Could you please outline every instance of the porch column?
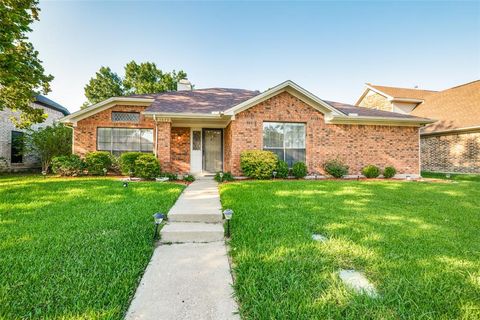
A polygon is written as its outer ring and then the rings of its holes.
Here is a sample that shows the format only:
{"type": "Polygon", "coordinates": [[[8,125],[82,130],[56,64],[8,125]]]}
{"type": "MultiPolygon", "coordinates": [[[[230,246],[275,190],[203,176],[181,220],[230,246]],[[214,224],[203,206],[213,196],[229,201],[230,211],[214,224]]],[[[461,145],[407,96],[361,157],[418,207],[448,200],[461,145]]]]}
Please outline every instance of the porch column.
{"type": "Polygon", "coordinates": [[[156,118],[156,126],[157,132],[156,136],[157,140],[157,157],[160,162],[162,171],[170,172],[171,168],[171,147],[170,142],[171,138],[171,122],[170,118],[156,118]]]}

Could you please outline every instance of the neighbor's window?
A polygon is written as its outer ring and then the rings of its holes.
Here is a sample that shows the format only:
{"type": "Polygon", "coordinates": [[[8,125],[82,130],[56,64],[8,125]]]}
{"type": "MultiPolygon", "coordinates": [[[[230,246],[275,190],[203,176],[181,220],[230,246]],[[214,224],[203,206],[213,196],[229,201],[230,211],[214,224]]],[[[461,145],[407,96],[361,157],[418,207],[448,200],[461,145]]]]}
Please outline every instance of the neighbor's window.
{"type": "Polygon", "coordinates": [[[112,112],[112,122],[139,122],[140,118],[140,113],[136,112],[112,112]]]}
{"type": "Polygon", "coordinates": [[[117,155],[128,151],[153,152],[153,129],[141,129],[119,128],[98,128],[97,133],[97,150],[102,151],[108,151],[117,155]]]}
{"type": "Polygon", "coordinates": [[[305,128],[305,124],[301,123],[290,123],[268,122],[264,122],[263,127],[263,149],[266,150],[271,151],[277,154],[279,159],[287,162],[290,168],[294,163],[300,161],[305,162],[305,141],[306,137],[305,128]]]}

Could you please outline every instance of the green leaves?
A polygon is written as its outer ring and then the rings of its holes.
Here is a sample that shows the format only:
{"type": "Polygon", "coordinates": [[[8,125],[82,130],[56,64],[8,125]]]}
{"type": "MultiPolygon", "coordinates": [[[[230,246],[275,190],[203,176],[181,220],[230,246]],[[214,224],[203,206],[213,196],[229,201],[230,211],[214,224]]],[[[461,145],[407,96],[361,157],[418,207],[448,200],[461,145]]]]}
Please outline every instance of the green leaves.
{"type": "Polygon", "coordinates": [[[41,93],[46,94],[50,91],[50,83],[54,77],[46,74],[41,61],[38,57],[38,53],[27,39],[27,32],[31,31],[30,25],[34,20],[38,20],[38,0],[4,0],[0,6],[0,110],[9,109],[20,112],[20,116],[11,118],[18,128],[26,128],[35,123],[41,123],[47,118],[42,109],[32,107],[36,95],[41,93]]]}
{"type": "Polygon", "coordinates": [[[154,62],[144,62],[139,64],[135,61],[131,61],[125,65],[125,76],[123,80],[114,72],[108,67],[101,67],[94,77],[90,79],[89,83],[85,87],[85,94],[89,103],[82,106],[84,108],[90,104],[94,104],[109,98],[117,96],[123,96],[133,94],[151,94],[176,90],[178,81],[187,77],[187,74],[183,71],[176,72],[174,69],[172,72],[165,72],[158,68],[154,62]]]}

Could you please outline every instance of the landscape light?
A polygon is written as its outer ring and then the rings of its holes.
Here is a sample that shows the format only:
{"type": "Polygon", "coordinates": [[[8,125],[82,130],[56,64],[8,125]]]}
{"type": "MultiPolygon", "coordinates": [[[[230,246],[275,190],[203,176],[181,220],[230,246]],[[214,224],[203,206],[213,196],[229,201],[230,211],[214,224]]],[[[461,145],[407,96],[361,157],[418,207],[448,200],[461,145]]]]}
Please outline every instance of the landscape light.
{"type": "Polygon", "coordinates": [[[277,174],[277,171],[273,171],[272,173],[273,177],[274,180],[277,174]]]}
{"type": "Polygon", "coordinates": [[[107,175],[107,170],[108,169],[104,168],[102,169],[105,176],[107,175]]]}
{"type": "Polygon", "coordinates": [[[227,233],[226,235],[228,239],[230,236],[230,221],[233,215],[233,210],[231,209],[227,209],[223,211],[224,216],[227,221],[227,233]]]}
{"type": "Polygon", "coordinates": [[[223,182],[223,178],[224,174],[223,172],[219,172],[220,182],[223,182]]]}
{"type": "Polygon", "coordinates": [[[44,178],[46,178],[47,172],[48,171],[44,170],[40,173],[42,174],[44,178]]]}
{"type": "Polygon", "coordinates": [[[154,239],[157,239],[158,235],[158,228],[159,226],[162,222],[165,217],[165,215],[161,213],[156,213],[153,215],[155,226],[154,239]]]}
{"type": "Polygon", "coordinates": [[[124,189],[125,188],[128,187],[128,182],[124,181],[123,184],[124,189]]]}
{"type": "Polygon", "coordinates": [[[451,174],[450,173],[446,173],[446,175],[445,175],[447,179],[450,179],[451,178],[451,174]]]}

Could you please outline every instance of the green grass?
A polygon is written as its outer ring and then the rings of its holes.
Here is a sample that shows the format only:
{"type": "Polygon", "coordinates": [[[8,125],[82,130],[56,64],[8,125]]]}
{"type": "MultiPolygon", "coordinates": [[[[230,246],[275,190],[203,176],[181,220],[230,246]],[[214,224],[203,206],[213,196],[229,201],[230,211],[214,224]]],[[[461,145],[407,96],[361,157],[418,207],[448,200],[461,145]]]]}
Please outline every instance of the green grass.
{"type": "Polygon", "coordinates": [[[415,182],[368,181],[250,181],[225,184],[221,187],[222,206],[233,209],[231,251],[236,279],[234,287],[240,302],[240,311],[243,319],[480,319],[480,184],[475,182],[441,183],[415,182]],[[376,299],[352,292],[343,285],[338,277],[338,269],[355,269],[363,272],[379,291],[380,297],[376,299]],[[313,232],[327,235],[330,240],[324,244],[310,240],[313,232]]]}
{"type": "Polygon", "coordinates": [[[0,319],[20,319],[27,318],[50,319],[121,319],[124,314],[153,251],[153,225],[152,214],[157,211],[168,211],[184,187],[174,184],[144,183],[130,183],[126,189],[118,180],[99,178],[82,178],[68,179],[27,176],[0,176],[0,319]]]}
{"type": "Polygon", "coordinates": [[[459,181],[473,181],[480,182],[480,174],[450,174],[450,178],[447,178],[445,173],[432,172],[428,172],[424,171],[420,174],[425,178],[443,179],[447,179],[459,181]]]}

